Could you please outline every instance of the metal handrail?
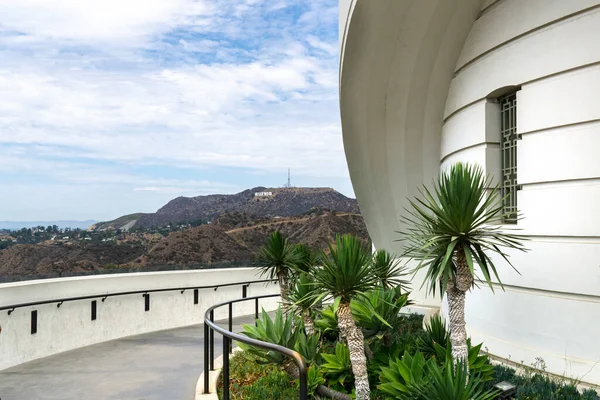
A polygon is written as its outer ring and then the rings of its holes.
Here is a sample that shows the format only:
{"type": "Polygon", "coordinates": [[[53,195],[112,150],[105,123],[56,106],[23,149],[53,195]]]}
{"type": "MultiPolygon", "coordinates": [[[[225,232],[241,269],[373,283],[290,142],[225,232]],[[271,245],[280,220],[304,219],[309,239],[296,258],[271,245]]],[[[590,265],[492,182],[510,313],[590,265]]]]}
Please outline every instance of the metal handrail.
{"type": "Polygon", "coordinates": [[[204,393],[209,394],[209,371],[214,369],[214,353],[213,332],[216,331],[223,336],[223,400],[229,400],[229,355],[231,347],[231,341],[233,340],[269,350],[276,351],[283,355],[293,359],[298,368],[299,374],[299,387],[300,391],[299,396],[300,400],[308,400],[307,368],[302,357],[298,352],[282,346],[254,339],[247,336],[232,332],[232,304],[251,300],[255,300],[255,317],[258,318],[258,300],[264,298],[279,297],[281,294],[271,294],[237,299],[220,303],[211,307],[205,312],[204,319],[204,393]],[[222,328],[214,323],[214,310],[226,305],[229,307],[229,314],[228,318],[229,330],[222,328]]]}
{"type": "Polygon", "coordinates": [[[9,316],[15,309],[19,308],[56,303],[61,304],[66,302],[102,298],[102,301],[109,297],[139,294],[144,294],[160,292],[176,291],[180,291],[200,289],[212,289],[216,290],[221,287],[238,286],[243,286],[244,288],[253,283],[267,283],[274,282],[277,280],[256,280],[252,281],[217,284],[205,286],[192,286],[172,288],[152,289],[110,293],[81,296],[37,301],[4,306],[0,306],[0,311],[5,310],[9,310],[9,316]]]}

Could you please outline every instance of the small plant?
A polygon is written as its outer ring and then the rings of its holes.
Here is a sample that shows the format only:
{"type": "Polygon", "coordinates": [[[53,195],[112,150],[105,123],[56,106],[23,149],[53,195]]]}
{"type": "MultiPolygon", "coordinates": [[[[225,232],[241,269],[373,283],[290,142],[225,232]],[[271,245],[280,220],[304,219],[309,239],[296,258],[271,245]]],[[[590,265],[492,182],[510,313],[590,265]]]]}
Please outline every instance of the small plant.
{"type": "Polygon", "coordinates": [[[366,340],[383,340],[386,346],[391,346],[391,341],[392,333],[397,331],[403,320],[400,314],[401,309],[410,304],[407,293],[402,294],[402,290],[399,286],[391,289],[376,288],[355,299],[351,302],[352,314],[356,322],[362,328],[366,340]]]}
{"type": "Polygon", "coordinates": [[[347,346],[339,341],[336,345],[334,354],[321,354],[324,362],[321,366],[324,376],[327,377],[328,382],[334,382],[343,387],[352,381],[352,373],[351,368],[350,353],[347,346]]]}
{"type": "Polygon", "coordinates": [[[320,311],[319,316],[315,321],[315,327],[320,331],[322,335],[333,341],[339,337],[339,333],[338,320],[336,312],[336,306],[337,305],[333,304],[326,307],[320,311]]]}
{"type": "Polygon", "coordinates": [[[381,369],[381,383],[378,388],[389,397],[386,399],[423,400],[492,400],[497,396],[497,392],[493,390],[484,390],[484,383],[478,375],[469,374],[467,366],[460,361],[455,364],[450,356],[444,363],[439,364],[434,357],[426,360],[423,354],[418,352],[413,355],[406,352],[402,358],[390,362],[389,367],[381,369]]]}
{"type": "Polygon", "coordinates": [[[290,244],[287,240],[278,230],[272,233],[267,242],[260,251],[257,258],[257,267],[262,271],[262,275],[266,275],[270,279],[277,279],[280,287],[282,299],[285,303],[289,285],[289,279],[293,272],[297,259],[297,255],[294,251],[294,246],[290,244]]]}
{"type": "Polygon", "coordinates": [[[400,265],[400,261],[392,254],[381,248],[374,253],[371,261],[373,273],[376,275],[384,289],[389,289],[398,287],[402,292],[408,291],[410,287],[410,281],[401,279],[408,274],[407,268],[400,265]]]}
{"type": "MultiPolygon", "coordinates": [[[[230,395],[232,400],[264,400],[272,398],[289,399],[297,397],[298,390],[285,372],[281,371],[276,365],[271,364],[267,365],[258,363],[250,356],[240,353],[233,356],[230,361],[230,395]]],[[[218,393],[222,394],[222,382],[219,382],[218,393]]]]}
{"type": "MultiPolygon", "coordinates": [[[[293,349],[296,344],[301,333],[299,327],[294,327],[293,321],[293,317],[284,315],[280,307],[272,319],[263,308],[261,318],[256,321],[256,326],[248,324],[243,325],[243,333],[247,336],[251,338],[283,346],[288,348],[293,349]]],[[[239,342],[238,345],[243,351],[256,357],[257,362],[262,363],[271,363],[280,364],[289,363],[289,359],[283,355],[274,351],[270,351],[243,343],[239,342]]]]}
{"type": "Polygon", "coordinates": [[[316,285],[312,276],[307,272],[300,272],[294,284],[288,289],[286,302],[287,306],[292,312],[302,316],[306,334],[311,336],[315,331],[315,327],[313,317],[313,313],[314,299],[318,297],[320,293],[320,289],[318,285],[316,285]]]}

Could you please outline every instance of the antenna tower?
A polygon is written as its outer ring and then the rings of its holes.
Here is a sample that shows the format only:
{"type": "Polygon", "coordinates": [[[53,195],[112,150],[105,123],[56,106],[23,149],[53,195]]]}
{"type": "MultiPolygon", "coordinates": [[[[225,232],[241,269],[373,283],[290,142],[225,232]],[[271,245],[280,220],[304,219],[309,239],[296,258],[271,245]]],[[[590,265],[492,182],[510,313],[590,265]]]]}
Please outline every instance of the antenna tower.
{"type": "Polygon", "coordinates": [[[290,170],[288,167],[288,177],[286,185],[285,183],[284,186],[286,188],[290,188],[292,187],[291,183],[291,179],[290,170]]]}

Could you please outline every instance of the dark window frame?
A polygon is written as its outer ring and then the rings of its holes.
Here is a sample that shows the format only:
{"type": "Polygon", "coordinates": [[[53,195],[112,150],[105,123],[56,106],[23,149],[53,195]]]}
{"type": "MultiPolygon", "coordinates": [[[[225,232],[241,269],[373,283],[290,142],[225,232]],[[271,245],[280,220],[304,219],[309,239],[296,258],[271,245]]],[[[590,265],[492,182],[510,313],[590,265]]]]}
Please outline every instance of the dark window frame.
{"type": "Polygon", "coordinates": [[[501,134],[500,142],[501,152],[501,192],[503,200],[503,223],[508,224],[516,224],[518,221],[518,214],[517,191],[521,189],[518,183],[518,172],[517,143],[519,136],[517,133],[517,92],[515,91],[498,98],[498,102],[500,106],[501,122],[500,132],[501,134]]]}

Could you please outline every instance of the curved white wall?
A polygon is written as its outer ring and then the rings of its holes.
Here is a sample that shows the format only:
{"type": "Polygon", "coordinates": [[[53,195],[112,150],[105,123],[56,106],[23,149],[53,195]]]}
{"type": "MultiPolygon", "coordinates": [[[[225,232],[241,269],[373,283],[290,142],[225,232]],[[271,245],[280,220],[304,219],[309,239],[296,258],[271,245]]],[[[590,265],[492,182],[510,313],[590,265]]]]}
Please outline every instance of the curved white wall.
{"type": "Polygon", "coordinates": [[[457,161],[477,162],[496,177],[500,174],[499,106],[488,96],[502,87],[518,86],[518,132],[523,138],[518,143],[518,206],[526,218],[518,224],[531,239],[529,253],[512,255],[520,276],[498,259],[506,291],[475,290],[467,296],[467,321],[469,334],[496,355],[528,364],[543,356],[550,372],[600,384],[600,200],[600,98],[600,0],[409,1],[357,1],[346,31],[341,78],[341,114],[346,152],[355,191],[376,246],[395,249],[399,219],[406,196],[413,196],[418,185],[428,182],[440,169],[457,161]],[[451,31],[452,21],[461,18],[461,27],[451,31]],[[435,13],[438,8],[446,8],[443,17],[435,13]],[[434,161],[430,151],[438,152],[434,161]]]}
{"type": "MultiPolygon", "coordinates": [[[[150,310],[145,312],[145,300],[142,294],[109,297],[102,303],[101,296],[105,294],[130,291],[213,285],[249,281],[261,279],[254,268],[235,269],[224,269],[121,274],[87,277],[53,279],[0,284],[0,307],[15,304],[82,296],[97,295],[97,320],[91,321],[91,300],[66,302],[58,308],[56,303],[15,309],[9,316],[6,310],[0,312],[0,369],[4,369],[24,362],[89,345],[126,336],[202,323],[204,313],[208,307],[220,302],[242,297],[242,286],[221,287],[217,291],[202,288],[199,292],[199,303],[194,305],[193,290],[150,293],[150,310]],[[38,310],[38,326],[36,334],[31,334],[31,310],[38,310]]],[[[256,283],[247,288],[248,297],[279,292],[277,285],[256,283]]],[[[234,305],[234,316],[254,314],[254,301],[234,305]]],[[[266,310],[276,308],[278,298],[260,300],[266,310]]],[[[215,315],[216,319],[226,318],[227,307],[215,315]]],[[[198,338],[202,338],[203,332],[199,327],[198,338]]],[[[199,346],[198,355],[203,351],[199,346]]]]}
{"type": "MultiPolygon", "coordinates": [[[[404,228],[398,221],[406,204],[406,197],[416,195],[418,187],[422,182],[429,182],[439,171],[440,134],[446,97],[460,51],[480,7],[480,0],[402,0],[355,0],[342,2],[340,12],[342,16],[352,9],[350,22],[339,24],[345,26],[345,36],[341,37],[343,47],[340,83],[340,100],[344,145],[355,193],[374,245],[397,253],[401,251],[401,244],[395,241],[401,237],[395,232],[404,228]]],[[[428,297],[415,286],[413,296],[420,304],[439,305],[440,300],[428,297]]]]}
{"type": "Polygon", "coordinates": [[[518,143],[518,182],[523,188],[518,193],[518,207],[526,218],[517,225],[531,240],[529,254],[513,254],[513,262],[523,275],[515,274],[508,265],[499,261],[506,292],[493,294],[485,289],[472,291],[467,300],[467,322],[470,335],[477,341],[483,341],[493,354],[530,364],[537,357],[545,358],[549,371],[600,383],[600,315],[600,159],[598,155],[600,148],[600,48],[600,1],[503,0],[488,10],[474,23],[458,61],[446,104],[441,153],[443,164],[456,161],[478,161],[494,174],[499,174],[499,138],[496,104],[486,98],[491,92],[506,86],[522,86],[517,93],[517,132],[523,136],[518,143]]]}

